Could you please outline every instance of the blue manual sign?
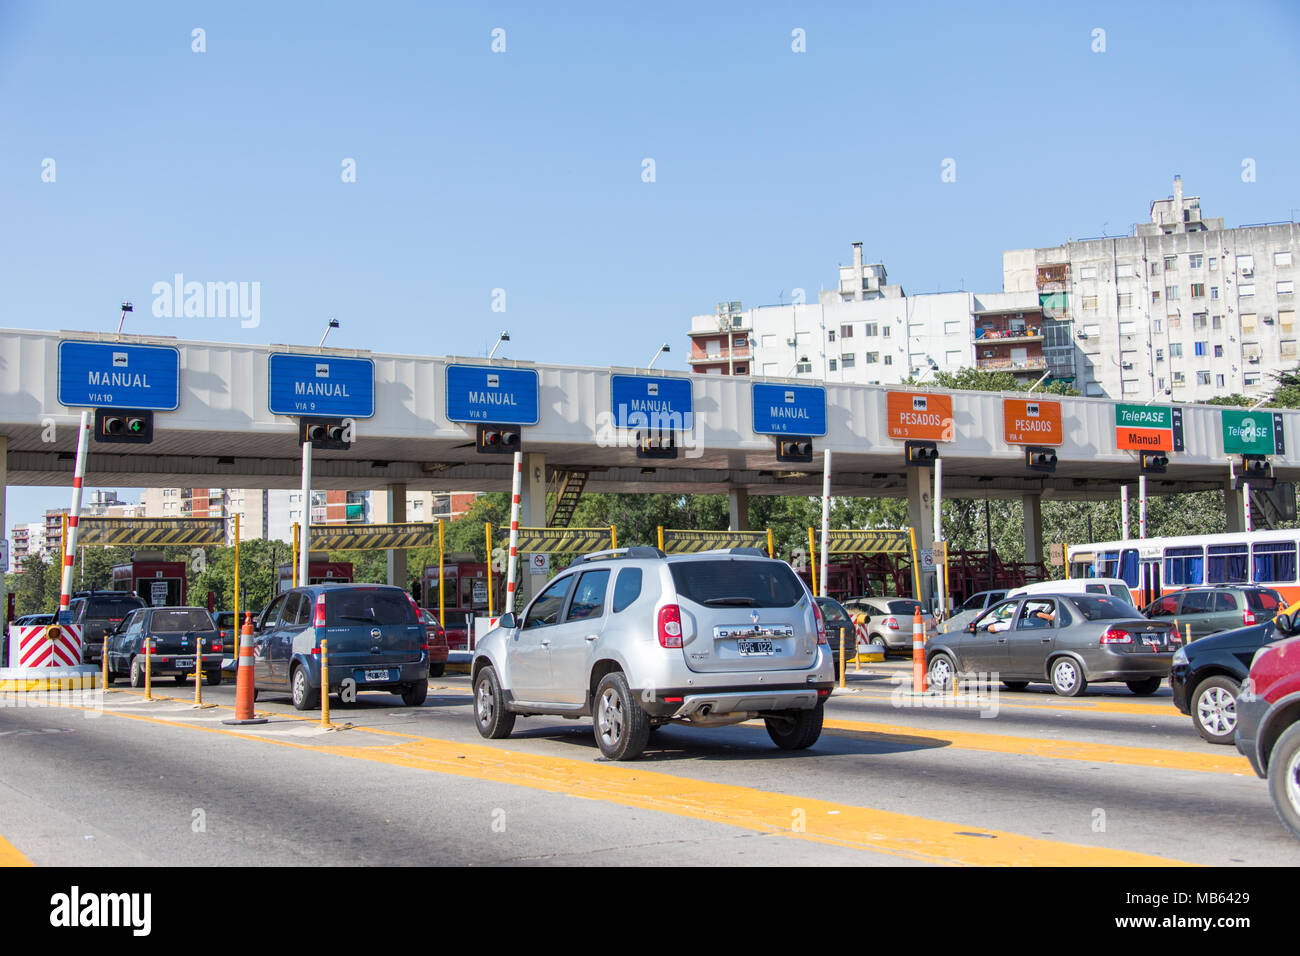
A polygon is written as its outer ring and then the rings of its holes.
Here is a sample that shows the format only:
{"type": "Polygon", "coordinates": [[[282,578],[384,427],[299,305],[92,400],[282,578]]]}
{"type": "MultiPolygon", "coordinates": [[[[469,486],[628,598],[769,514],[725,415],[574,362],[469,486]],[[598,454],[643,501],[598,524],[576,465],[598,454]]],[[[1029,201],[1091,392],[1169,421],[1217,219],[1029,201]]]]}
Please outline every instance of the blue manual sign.
{"type": "Polygon", "coordinates": [[[446,369],[446,418],[452,422],[535,425],[539,422],[539,378],[536,370],[485,366],[449,365],[446,369]]]}
{"type": "Polygon", "coordinates": [[[690,431],[693,427],[693,406],[691,384],[688,379],[615,374],[611,376],[611,404],[615,428],[673,431],[690,431]]]}
{"type": "Polygon", "coordinates": [[[323,356],[295,353],[272,353],[269,357],[269,409],[273,414],[291,416],[370,418],[375,412],[374,362],[369,359],[323,356]]]}
{"type": "Polygon", "coordinates": [[[826,435],[826,393],[823,387],[752,383],[753,430],[756,434],[789,435],[820,437],[826,435]]]}
{"type": "Polygon", "coordinates": [[[179,351],[175,347],[117,343],[86,342],[63,340],[58,346],[58,402],[64,406],[117,408],[172,411],[179,407],[179,351]]]}

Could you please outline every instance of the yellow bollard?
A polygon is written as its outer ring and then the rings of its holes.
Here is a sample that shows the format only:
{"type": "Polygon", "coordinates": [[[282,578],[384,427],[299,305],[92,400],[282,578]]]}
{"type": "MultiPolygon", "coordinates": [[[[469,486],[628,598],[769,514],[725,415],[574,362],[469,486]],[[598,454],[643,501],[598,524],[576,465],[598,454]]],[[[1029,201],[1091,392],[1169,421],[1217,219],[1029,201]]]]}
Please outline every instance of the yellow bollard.
{"type": "Polygon", "coordinates": [[[329,702],[328,660],[327,645],[327,639],[321,638],[321,645],[321,725],[323,729],[330,729],[329,702]]]}
{"type": "Polygon", "coordinates": [[[151,691],[151,638],[145,638],[145,700],[152,700],[151,691]]]}
{"type": "Polygon", "coordinates": [[[109,687],[109,676],[107,656],[108,635],[105,635],[101,651],[102,664],[101,685],[106,692],[109,687]]]}
{"type": "Polygon", "coordinates": [[[847,663],[845,656],[845,639],[842,627],[839,633],[840,654],[839,655],[839,687],[844,690],[846,686],[845,680],[846,678],[845,674],[847,663]]]}
{"type": "Polygon", "coordinates": [[[1186,626],[1186,639],[1185,644],[1189,644],[1193,641],[1192,634],[1192,630],[1189,622],[1186,626]]]}
{"type": "Polygon", "coordinates": [[[195,650],[196,656],[194,677],[195,681],[195,695],[194,708],[200,708],[203,706],[201,689],[202,681],[202,643],[201,638],[196,638],[196,643],[195,650]]]}

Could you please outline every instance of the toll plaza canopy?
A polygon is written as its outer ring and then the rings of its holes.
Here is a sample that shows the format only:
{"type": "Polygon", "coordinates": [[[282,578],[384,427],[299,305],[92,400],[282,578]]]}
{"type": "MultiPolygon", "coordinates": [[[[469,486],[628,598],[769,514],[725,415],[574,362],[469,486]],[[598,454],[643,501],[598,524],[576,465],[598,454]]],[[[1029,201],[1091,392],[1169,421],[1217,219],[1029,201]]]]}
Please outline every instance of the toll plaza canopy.
{"type": "Polygon", "coordinates": [[[70,485],[80,410],[92,406],[155,408],[154,437],[149,445],[91,443],[86,482],[93,485],[294,488],[301,481],[297,415],[347,415],[356,421],[350,449],[314,451],[312,484],[317,489],[369,489],[399,484],[413,490],[502,490],[510,480],[510,458],[477,453],[476,423],[520,424],[523,449],[545,470],[585,470],[587,491],[821,493],[821,450],[834,452],[833,494],[907,495],[904,441],[934,441],[943,460],[945,496],[1082,498],[1111,494],[1138,475],[1140,450],[1167,456],[1167,473],[1149,479],[1150,493],[1223,488],[1230,458],[1246,453],[1267,455],[1279,481],[1300,478],[1297,412],[1227,410],[1213,406],[1152,404],[1019,393],[999,394],[785,380],[373,353],[354,350],[200,342],[102,333],[0,330],[0,435],[7,439],[7,484],[70,485]],[[637,458],[637,429],[675,433],[676,459],[637,458]],[[777,461],[780,436],[811,437],[812,462],[777,461]],[[1049,447],[1057,457],[1055,472],[1032,471],[1025,462],[1029,446],[1049,447]]]}

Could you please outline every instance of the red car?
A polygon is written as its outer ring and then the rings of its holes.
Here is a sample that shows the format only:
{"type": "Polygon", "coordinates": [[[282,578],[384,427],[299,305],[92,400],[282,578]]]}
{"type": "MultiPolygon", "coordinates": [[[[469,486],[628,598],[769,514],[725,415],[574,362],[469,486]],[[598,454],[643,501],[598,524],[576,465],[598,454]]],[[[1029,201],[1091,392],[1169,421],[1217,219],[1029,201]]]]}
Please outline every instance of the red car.
{"type": "MultiPolygon", "coordinates": [[[[1274,806],[1281,820],[1296,837],[1300,839],[1300,636],[1264,645],[1254,656],[1248,679],[1237,698],[1236,747],[1248,759],[1258,775],[1267,779],[1274,806]]],[[[1300,623],[1286,613],[1274,618],[1273,625],[1283,634],[1298,634],[1300,623]]]]}
{"type": "Polygon", "coordinates": [[[421,609],[421,617],[425,626],[429,651],[429,677],[439,677],[443,676],[449,653],[449,647],[445,630],[440,625],[435,615],[426,609],[421,609]]]}

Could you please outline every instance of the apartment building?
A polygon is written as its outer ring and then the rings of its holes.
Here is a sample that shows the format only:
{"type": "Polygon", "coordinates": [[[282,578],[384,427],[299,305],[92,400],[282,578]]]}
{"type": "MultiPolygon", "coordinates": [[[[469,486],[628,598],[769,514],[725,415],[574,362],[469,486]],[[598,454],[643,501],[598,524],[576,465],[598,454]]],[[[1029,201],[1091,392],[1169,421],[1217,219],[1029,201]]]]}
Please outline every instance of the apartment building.
{"type": "Polygon", "coordinates": [[[49,557],[45,535],[46,527],[45,522],[32,522],[13,525],[11,529],[12,548],[11,567],[15,570],[19,569],[29,556],[49,557]]]}
{"type": "Polygon", "coordinates": [[[1295,367],[1300,358],[1295,317],[1296,264],[1300,261],[1300,240],[1295,221],[1224,228],[1223,218],[1204,218],[1199,197],[1184,195],[1181,177],[1175,177],[1172,196],[1150,203],[1150,221],[1136,225],[1131,236],[1072,240],[1061,246],[1004,251],[1004,289],[1011,294],[1037,294],[1044,316],[1066,326],[1073,343],[1080,391],[1087,395],[1194,402],[1229,393],[1265,395],[1274,383],[1271,373],[1295,367]]]}

